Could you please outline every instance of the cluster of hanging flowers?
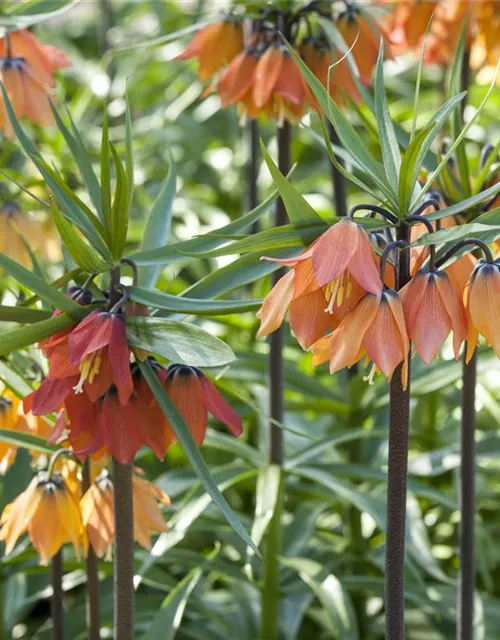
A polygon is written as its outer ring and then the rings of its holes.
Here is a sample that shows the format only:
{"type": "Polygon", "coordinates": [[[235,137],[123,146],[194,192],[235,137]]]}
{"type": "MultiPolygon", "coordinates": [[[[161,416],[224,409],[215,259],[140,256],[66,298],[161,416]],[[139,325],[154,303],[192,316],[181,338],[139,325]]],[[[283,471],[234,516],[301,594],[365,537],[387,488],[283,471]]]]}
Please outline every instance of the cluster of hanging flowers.
{"type": "Polygon", "coordinates": [[[224,108],[236,104],[242,121],[249,117],[256,120],[261,114],[280,123],[287,121],[297,123],[309,107],[320,108],[316,100],[304,79],[298,66],[283,42],[283,35],[338,102],[352,101],[360,102],[361,98],[358,86],[344,52],[332,46],[317,20],[319,16],[328,19],[347,47],[351,48],[361,83],[370,84],[372,71],[378,56],[380,37],[386,41],[386,54],[390,56],[390,48],[384,30],[353,3],[346,3],[341,10],[332,6],[325,10],[313,2],[295,12],[285,13],[265,6],[261,17],[253,19],[253,27],[245,33],[242,16],[228,16],[220,22],[208,25],[200,30],[186,48],[176,59],[181,60],[196,58],[199,63],[198,72],[201,81],[210,83],[206,92],[216,91],[224,108]]]}
{"type": "MultiPolygon", "coordinates": [[[[26,30],[21,30],[5,35],[0,41],[0,79],[4,86],[15,113],[18,118],[24,117],[41,126],[53,126],[54,120],[49,101],[52,100],[51,92],[55,84],[54,74],[59,69],[70,66],[71,62],[65,54],[54,46],[42,44],[32,33],[26,30]]],[[[0,99],[0,128],[8,138],[12,136],[12,128],[3,99],[0,99]]]]}
{"type": "MultiPolygon", "coordinates": [[[[67,437],[75,455],[100,457],[107,453],[122,464],[130,463],[141,446],[149,446],[159,459],[163,459],[166,451],[176,438],[155,397],[132,356],[144,358],[144,354],[138,351],[134,354],[127,341],[125,315],[128,296],[126,289],[120,286],[124,296],[107,310],[95,309],[80,322],[55,334],[38,345],[49,361],[48,375],[37,389],[24,399],[24,411],[37,416],[58,412],[56,427],[48,440],[51,444],[67,437]]],[[[216,418],[227,424],[235,435],[241,435],[242,425],[239,416],[221,396],[214,385],[198,368],[180,364],[172,364],[165,368],[152,358],[148,359],[156,375],[180,412],[198,445],[202,444],[207,428],[209,412],[216,418]]],[[[74,286],[66,294],[82,306],[93,303],[90,290],[74,286]]]]}
{"type": "Polygon", "coordinates": [[[405,53],[409,50],[419,50],[423,42],[425,32],[432,17],[425,54],[425,58],[428,63],[448,64],[453,58],[462,29],[467,22],[468,47],[470,51],[470,63],[473,69],[478,69],[484,65],[496,66],[500,53],[500,44],[498,37],[500,26],[500,4],[495,0],[412,0],[390,4],[394,7],[387,18],[385,26],[388,31],[396,53],[405,53]]]}
{"type": "MultiPolygon", "coordinates": [[[[313,366],[329,361],[331,374],[361,361],[374,366],[367,378],[371,381],[374,373],[381,371],[390,380],[400,364],[402,383],[406,388],[411,344],[424,363],[429,364],[435,359],[448,336],[452,333],[454,354],[457,359],[463,342],[467,341],[467,362],[473,356],[480,335],[500,355],[500,334],[497,329],[498,302],[500,290],[500,259],[494,260],[489,247],[476,240],[468,240],[458,244],[447,254],[436,260],[434,247],[409,247],[393,241],[381,234],[369,234],[351,217],[346,217],[331,227],[297,257],[283,260],[263,258],[291,267],[290,271],[280,279],[265,299],[257,315],[261,322],[259,336],[265,336],[280,327],[288,310],[291,328],[302,348],[313,353],[313,366]],[[410,252],[410,279],[398,292],[394,286],[394,272],[387,260],[399,249],[410,252]],[[484,257],[478,260],[469,252],[448,265],[457,250],[466,245],[482,250],[484,257]]],[[[439,208],[438,202],[431,198],[402,223],[411,226],[410,238],[413,242],[426,231],[432,233],[436,228],[422,213],[430,207],[439,208]]],[[[364,205],[353,209],[366,208],[381,212],[381,208],[364,205]]],[[[398,218],[385,211],[391,222],[398,223],[398,218]]]]}
{"type": "MultiPolygon", "coordinates": [[[[77,560],[91,547],[98,557],[110,558],[115,536],[115,525],[113,505],[114,494],[112,477],[102,464],[91,463],[91,482],[85,491],[79,466],[70,460],[59,458],[51,463],[48,470],[37,472],[28,486],[14,501],[6,506],[0,518],[0,540],[6,543],[5,553],[10,554],[21,536],[27,533],[42,562],[46,565],[65,543],[72,543],[77,560]]],[[[134,516],[134,537],[137,543],[148,551],[152,548],[151,533],[163,533],[168,529],[160,505],[170,506],[170,499],[163,490],[143,477],[140,470],[136,468],[132,481],[134,516]]]]}

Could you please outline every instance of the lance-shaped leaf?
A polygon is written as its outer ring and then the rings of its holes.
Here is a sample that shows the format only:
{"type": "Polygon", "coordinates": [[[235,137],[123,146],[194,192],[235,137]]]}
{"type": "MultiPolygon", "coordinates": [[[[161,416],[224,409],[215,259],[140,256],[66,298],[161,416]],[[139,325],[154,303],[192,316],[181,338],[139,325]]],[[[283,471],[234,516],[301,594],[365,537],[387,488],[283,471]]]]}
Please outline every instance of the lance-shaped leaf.
{"type": "MultiPolygon", "coordinates": [[[[176,296],[145,288],[132,286],[128,288],[129,296],[131,300],[145,305],[151,307],[167,311],[198,315],[223,315],[255,310],[259,308],[263,300],[216,300],[198,299],[180,296],[176,296]]],[[[2,307],[0,307],[0,320],[1,318],[1,311],[2,307]]]]}
{"type": "Polygon", "coordinates": [[[6,306],[0,305],[0,321],[7,322],[13,322],[26,324],[39,322],[40,321],[45,320],[51,317],[51,312],[46,310],[38,309],[26,308],[15,306],[6,306]]]}
{"type": "Polygon", "coordinates": [[[240,233],[248,228],[265,213],[274,203],[279,195],[275,190],[270,196],[254,209],[245,215],[213,232],[185,241],[176,243],[171,245],[149,250],[134,252],[128,256],[139,266],[171,264],[186,260],[190,252],[200,252],[209,251],[226,243],[226,240],[220,235],[235,234],[240,233]]]}
{"type": "Polygon", "coordinates": [[[234,361],[236,357],[230,347],[222,341],[201,328],[189,323],[154,317],[127,316],[127,337],[130,345],[144,350],[165,358],[173,362],[202,367],[217,367],[224,366],[234,361]]]}
{"type": "Polygon", "coordinates": [[[17,447],[35,450],[48,455],[52,455],[60,447],[48,445],[45,438],[32,434],[4,428],[0,428],[0,442],[6,442],[17,447]]]}
{"type": "Polygon", "coordinates": [[[77,317],[82,317],[82,307],[76,303],[36,275],[3,254],[0,254],[0,267],[2,268],[18,282],[35,293],[45,302],[52,304],[54,307],[67,312],[77,317]]]}
{"type": "Polygon", "coordinates": [[[479,193],[453,205],[432,213],[426,216],[429,220],[436,220],[470,210],[475,208],[480,204],[492,198],[497,194],[500,193],[500,180],[499,182],[485,190],[480,192],[479,193]]]}
{"type": "Polygon", "coordinates": [[[91,245],[87,244],[72,224],[60,213],[52,201],[51,206],[52,216],[63,241],[69,253],[77,265],[87,272],[99,274],[108,270],[112,267],[112,263],[104,261],[91,245]]]}
{"type": "Polygon", "coordinates": [[[163,412],[190,461],[193,468],[201,482],[205,490],[220,509],[235,532],[241,537],[245,544],[251,547],[257,555],[260,555],[254,543],[236,515],[220,492],[193,438],[182,417],[154,372],[149,362],[139,362],[139,367],[156,398],[163,412]]]}
{"type": "Polygon", "coordinates": [[[345,148],[355,160],[377,185],[385,197],[390,202],[394,209],[398,209],[397,193],[394,185],[388,182],[383,167],[373,156],[363,140],[351,125],[341,109],[333,100],[321,82],[302,60],[291,45],[285,41],[286,46],[299,66],[309,86],[319,103],[322,110],[326,115],[334,127],[340,140],[345,148]]]}
{"type": "Polygon", "coordinates": [[[379,54],[376,67],[375,82],[375,110],[385,172],[388,182],[397,185],[399,178],[399,171],[401,164],[401,156],[397,139],[393,123],[389,111],[384,84],[383,64],[384,60],[384,46],[382,38],[380,44],[379,54]]]}
{"type": "Polygon", "coordinates": [[[417,203],[412,203],[412,198],[418,198],[421,190],[418,187],[418,177],[422,167],[424,159],[442,127],[446,123],[454,109],[462,101],[466,94],[463,93],[448,100],[432,117],[427,124],[412,140],[408,148],[404,153],[401,165],[399,179],[399,199],[401,210],[406,213],[410,212],[410,207],[415,207],[417,203]]]}
{"type": "Polygon", "coordinates": [[[287,179],[281,172],[269,154],[262,140],[261,139],[260,145],[264,159],[272,176],[275,185],[282,199],[291,222],[295,223],[308,222],[321,222],[322,218],[309,204],[300,193],[287,179]]]}
{"type": "MultiPolygon", "coordinates": [[[[159,193],[148,216],[141,246],[141,251],[153,250],[161,247],[167,244],[170,233],[172,216],[172,208],[176,193],[176,167],[171,158],[168,168],[168,173],[162,185],[159,193]]],[[[139,284],[150,289],[156,282],[160,268],[160,265],[150,265],[139,268],[139,284]]]]}
{"type": "Polygon", "coordinates": [[[125,169],[117,152],[113,144],[109,143],[116,171],[116,182],[113,203],[111,209],[111,226],[110,230],[111,236],[110,248],[115,259],[121,259],[126,241],[128,227],[129,209],[129,197],[127,179],[125,169]]]}
{"type": "Polygon", "coordinates": [[[125,163],[127,179],[127,195],[128,209],[130,210],[132,204],[134,193],[134,171],[133,148],[133,141],[132,120],[128,93],[126,93],[125,99],[126,103],[125,124],[125,147],[126,161],[125,163]]]}
{"type": "Polygon", "coordinates": [[[67,11],[76,4],[80,0],[29,0],[28,2],[22,3],[9,3],[9,6],[4,9],[4,14],[0,18],[0,26],[4,27],[9,31],[13,31],[21,29],[25,29],[33,25],[61,15],[67,11]]]}
{"type": "Polygon", "coordinates": [[[5,356],[14,351],[25,348],[44,339],[45,339],[67,327],[75,323],[75,319],[65,313],[52,318],[23,327],[0,333],[0,356],[5,356]]]}

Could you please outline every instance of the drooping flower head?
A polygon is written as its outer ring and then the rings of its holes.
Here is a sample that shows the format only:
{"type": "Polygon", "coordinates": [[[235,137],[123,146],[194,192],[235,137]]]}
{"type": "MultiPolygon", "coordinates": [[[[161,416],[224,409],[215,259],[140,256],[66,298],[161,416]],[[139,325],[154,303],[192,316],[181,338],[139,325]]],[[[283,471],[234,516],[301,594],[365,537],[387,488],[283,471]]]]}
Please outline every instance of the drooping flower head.
{"type": "Polygon", "coordinates": [[[65,542],[71,542],[74,546],[76,557],[80,559],[80,545],[86,546],[78,499],[69,489],[61,475],[57,473],[50,476],[45,472],[41,472],[35,476],[26,490],[22,493],[11,503],[6,506],[0,519],[0,539],[6,543],[5,553],[9,554],[13,549],[19,537],[27,532],[43,563],[46,564],[60,549],[65,542]]]}
{"type": "Polygon", "coordinates": [[[403,364],[401,376],[403,387],[407,387],[409,343],[401,300],[395,291],[387,290],[380,294],[367,293],[352,311],[347,314],[336,329],[329,335],[319,340],[313,347],[313,367],[329,360],[331,374],[346,367],[350,367],[366,357],[375,364],[371,375],[377,370],[381,370],[390,381],[397,366],[403,364]]]}
{"type": "Polygon", "coordinates": [[[500,259],[491,262],[480,258],[475,267],[465,291],[465,300],[468,324],[467,352],[466,359],[468,363],[471,359],[477,345],[479,334],[484,337],[488,345],[492,347],[496,354],[500,357],[500,329],[498,320],[500,312],[500,259]]]}
{"type": "MultiPolygon", "coordinates": [[[[60,50],[52,46],[46,46],[39,42],[33,34],[26,30],[21,30],[9,34],[0,40],[0,76],[17,118],[26,117],[36,124],[43,126],[53,126],[54,120],[49,101],[52,100],[50,89],[55,85],[54,72],[58,69],[69,66],[71,62],[60,50]]],[[[0,127],[8,138],[12,137],[13,132],[3,99],[0,102],[0,127]]]]}
{"type": "Polygon", "coordinates": [[[243,49],[243,31],[241,22],[228,19],[207,25],[195,34],[193,39],[182,53],[175,58],[175,60],[184,60],[196,58],[199,62],[198,73],[201,81],[206,82],[225,65],[231,62],[243,49]]]}
{"type": "Polygon", "coordinates": [[[241,435],[243,429],[240,417],[221,395],[212,382],[196,367],[179,364],[173,364],[168,367],[164,387],[184,420],[198,446],[202,444],[207,430],[209,413],[221,422],[227,425],[235,436],[241,435]]]}
{"type": "Polygon", "coordinates": [[[433,361],[451,331],[453,332],[453,346],[456,359],[458,359],[461,345],[467,337],[467,324],[464,307],[453,286],[447,274],[442,271],[429,271],[420,270],[400,292],[408,335],[424,363],[429,364],[433,361]]]}
{"type": "Polygon", "coordinates": [[[328,331],[336,327],[346,314],[353,309],[366,291],[376,294],[382,293],[382,283],[379,273],[377,258],[369,238],[362,228],[347,217],[331,227],[306,250],[295,258],[285,259],[265,259],[293,267],[293,271],[282,277],[266,298],[256,317],[262,321],[258,336],[266,336],[280,326],[288,308],[291,327],[302,347],[307,349],[328,331]]]}
{"type": "MultiPolygon", "coordinates": [[[[82,520],[87,532],[90,544],[98,557],[103,557],[109,554],[111,546],[115,537],[115,526],[113,505],[114,493],[112,478],[105,470],[95,480],[81,500],[82,520]]],[[[161,533],[166,531],[166,523],[158,504],[170,505],[170,500],[167,494],[158,487],[135,473],[132,481],[134,521],[134,538],[143,548],[151,549],[151,531],[161,533]]]]}

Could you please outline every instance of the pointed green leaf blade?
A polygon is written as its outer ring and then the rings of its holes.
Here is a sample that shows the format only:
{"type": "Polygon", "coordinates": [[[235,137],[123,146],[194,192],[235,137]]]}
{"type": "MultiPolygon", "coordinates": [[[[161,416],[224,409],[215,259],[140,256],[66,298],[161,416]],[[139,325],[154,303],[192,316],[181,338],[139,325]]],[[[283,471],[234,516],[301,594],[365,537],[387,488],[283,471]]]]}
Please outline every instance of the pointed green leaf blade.
{"type": "Polygon", "coordinates": [[[260,556],[259,551],[236,515],[219,490],[190,432],[176,407],[165,390],[148,362],[139,362],[139,367],[156,398],[165,416],[169,422],[204,488],[214,502],[218,506],[237,535],[260,556]]]}
{"type": "Polygon", "coordinates": [[[65,313],[52,318],[23,327],[0,333],[0,356],[5,356],[14,351],[25,348],[42,340],[75,323],[75,319],[65,313]]]}
{"type": "Polygon", "coordinates": [[[166,358],[172,362],[202,367],[221,367],[235,361],[236,357],[230,347],[221,340],[201,328],[189,323],[154,317],[127,316],[127,338],[131,346],[140,348],[157,355],[166,358]]]}
{"type": "MultiPolygon", "coordinates": [[[[172,215],[172,208],[176,193],[176,169],[172,159],[169,164],[167,175],[162,185],[148,217],[141,247],[141,251],[148,251],[157,249],[167,244],[170,234],[172,215]]],[[[151,288],[155,285],[160,269],[160,265],[151,265],[139,268],[139,284],[144,287],[151,288]]]]}
{"type": "Polygon", "coordinates": [[[269,154],[262,140],[261,139],[260,145],[263,155],[276,187],[282,199],[291,222],[295,223],[308,222],[321,222],[322,218],[317,213],[294,186],[289,182],[281,172],[269,154]]]}

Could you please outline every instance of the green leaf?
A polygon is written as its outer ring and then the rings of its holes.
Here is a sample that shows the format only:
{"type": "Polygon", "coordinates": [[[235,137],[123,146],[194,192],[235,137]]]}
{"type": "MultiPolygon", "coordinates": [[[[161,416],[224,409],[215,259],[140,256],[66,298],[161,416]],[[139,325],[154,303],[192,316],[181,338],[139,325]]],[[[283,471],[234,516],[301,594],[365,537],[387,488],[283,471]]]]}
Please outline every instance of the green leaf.
{"type": "Polygon", "coordinates": [[[54,307],[78,317],[82,317],[82,307],[46,282],[41,278],[6,256],[0,253],[0,266],[19,283],[37,294],[44,302],[51,303],[54,307]]]}
{"type": "Polygon", "coordinates": [[[111,208],[111,176],[110,171],[111,161],[110,157],[109,136],[107,111],[104,114],[102,129],[101,148],[100,169],[102,209],[108,244],[111,245],[112,238],[111,235],[112,231],[111,208]]]}
{"type": "Polygon", "coordinates": [[[453,111],[466,95],[464,91],[464,93],[449,99],[433,116],[426,125],[413,139],[403,156],[400,170],[399,181],[399,194],[400,210],[406,215],[410,210],[417,206],[418,202],[412,202],[416,191],[420,192],[418,185],[418,177],[422,167],[424,159],[437,135],[450,116],[453,111]]]}
{"type": "MultiPolygon", "coordinates": [[[[260,544],[271,521],[276,507],[280,491],[282,470],[280,466],[272,464],[260,470],[257,479],[257,483],[255,497],[255,514],[252,526],[251,537],[257,547],[260,544]]],[[[254,554],[250,548],[248,551],[248,561],[254,554]]]]}
{"type": "Polygon", "coordinates": [[[297,189],[293,186],[281,172],[268,152],[262,140],[260,140],[260,145],[264,159],[272,176],[275,185],[282,199],[289,217],[292,223],[310,222],[315,223],[321,222],[322,218],[317,213],[307,202],[297,189]]]}
{"type": "Polygon", "coordinates": [[[169,360],[173,362],[202,367],[217,367],[224,366],[234,361],[236,358],[231,348],[225,343],[199,327],[188,323],[153,317],[127,316],[127,338],[131,346],[140,348],[169,360]]]}
{"type": "Polygon", "coordinates": [[[182,619],[187,602],[192,592],[197,585],[203,574],[202,568],[197,567],[185,576],[169,594],[162,603],[161,608],[155,616],[151,624],[144,635],[142,636],[142,640],[174,640],[177,631],[182,621],[182,619]]]}
{"type": "Polygon", "coordinates": [[[388,183],[396,185],[399,181],[399,172],[401,164],[401,156],[397,139],[394,127],[389,110],[384,85],[383,62],[384,64],[384,46],[383,41],[381,38],[379,53],[376,67],[375,80],[375,100],[376,116],[384,166],[388,183]]]}
{"type": "Polygon", "coordinates": [[[71,123],[71,133],[63,121],[53,103],[49,103],[54,116],[56,123],[66,142],[77,165],[86,187],[90,198],[102,222],[104,222],[102,211],[101,193],[100,186],[95,173],[90,159],[80,134],[74,122],[68,108],[67,113],[71,123]]]}
{"type": "MultiPolygon", "coordinates": [[[[413,112],[411,132],[408,146],[412,141],[416,132],[417,121],[421,82],[422,73],[428,37],[433,19],[432,15],[425,32],[424,39],[423,41],[417,69],[417,74],[415,88],[415,93],[413,105],[413,112]]],[[[460,89],[456,92],[457,94],[460,89]]]]}
{"type": "Polygon", "coordinates": [[[499,182],[485,190],[451,206],[432,213],[426,216],[430,220],[436,220],[470,210],[485,201],[500,193],[500,180],[499,182]]]}
{"type": "Polygon", "coordinates": [[[52,318],[23,327],[0,333],[0,356],[5,356],[12,352],[26,347],[45,339],[67,327],[75,323],[75,319],[65,313],[52,318]]]}
{"type": "Polygon", "coordinates": [[[359,635],[357,621],[351,600],[339,581],[332,573],[328,573],[324,565],[307,558],[280,558],[283,564],[296,570],[299,576],[310,589],[318,599],[326,613],[328,631],[338,640],[359,640],[359,635]]]}
{"type": "Polygon", "coordinates": [[[221,234],[234,234],[239,233],[250,227],[257,220],[273,205],[279,195],[275,190],[271,195],[254,209],[247,214],[217,230],[196,238],[174,244],[156,249],[134,252],[129,256],[138,266],[171,264],[187,260],[186,256],[192,251],[199,251],[197,252],[209,251],[226,243],[226,241],[218,236],[221,234]]]}
{"type": "Polygon", "coordinates": [[[60,448],[54,445],[48,445],[45,438],[32,434],[10,429],[0,428],[0,442],[5,442],[16,446],[22,448],[35,450],[48,455],[51,455],[60,448]]]}
{"type": "MultiPolygon", "coordinates": [[[[426,245],[435,243],[444,244],[453,243],[465,238],[473,238],[481,240],[487,244],[496,241],[500,236],[500,225],[496,225],[482,224],[478,222],[474,222],[454,227],[443,229],[431,234],[426,234],[413,243],[412,246],[426,245]]],[[[474,250],[474,247],[470,247],[470,250],[474,250]]]]}
{"type": "MultiPolygon", "coordinates": [[[[148,216],[141,246],[141,251],[145,252],[159,248],[167,244],[170,233],[172,217],[172,208],[176,193],[176,167],[171,158],[168,168],[168,173],[162,185],[159,193],[148,216]]],[[[150,265],[139,268],[139,284],[147,288],[151,288],[155,285],[160,269],[159,265],[150,265]]]]}
{"type": "Polygon", "coordinates": [[[4,322],[33,323],[50,318],[51,316],[51,312],[45,310],[19,307],[15,306],[6,306],[0,305],[0,321],[4,322]]]}
{"type": "Polygon", "coordinates": [[[4,27],[9,31],[13,31],[21,29],[25,29],[33,25],[61,15],[67,11],[76,4],[80,0],[32,0],[25,3],[9,3],[7,14],[0,17],[0,26],[4,27]]]}
{"type": "Polygon", "coordinates": [[[32,389],[30,385],[26,382],[25,378],[20,375],[15,371],[4,361],[0,360],[0,378],[7,388],[8,388],[19,397],[23,397],[31,393],[32,389]]]}
{"type": "Polygon", "coordinates": [[[213,22],[212,20],[206,20],[208,21],[198,22],[185,28],[166,34],[166,35],[140,42],[124,47],[118,47],[111,50],[111,54],[115,55],[128,52],[134,50],[162,45],[173,41],[199,30],[213,22]]]}
{"type": "Polygon", "coordinates": [[[500,59],[499,59],[492,82],[486,94],[481,103],[467,124],[463,127],[458,136],[435,170],[430,174],[425,184],[416,200],[412,205],[416,207],[421,201],[425,193],[434,185],[437,178],[440,174],[443,168],[447,163],[449,159],[465,138],[468,132],[482,112],[492,92],[496,86],[496,82],[500,68],[500,59]]]}
{"type": "Polygon", "coordinates": [[[388,183],[382,166],[372,155],[364,141],[358,134],[349,122],[343,112],[332,99],[318,78],[309,69],[289,43],[285,41],[286,46],[299,66],[309,86],[319,103],[323,112],[327,115],[344,147],[356,161],[378,186],[384,195],[396,210],[398,206],[394,185],[388,183]]]}
{"type": "Polygon", "coordinates": [[[102,273],[108,270],[112,267],[112,263],[104,261],[98,253],[88,244],[82,238],[79,233],[67,219],[60,213],[52,201],[51,206],[51,213],[60,235],[69,253],[77,265],[88,273],[102,273]]]}
{"type": "Polygon", "coordinates": [[[129,210],[128,208],[129,198],[126,173],[120,158],[113,144],[109,143],[116,171],[116,183],[114,197],[111,210],[111,251],[115,259],[119,260],[122,256],[126,241],[128,226],[129,210]]]}
{"type": "Polygon", "coordinates": [[[175,434],[189,459],[192,466],[207,493],[211,496],[214,503],[218,506],[237,535],[239,535],[245,544],[253,549],[257,555],[260,555],[257,548],[232,509],[220,492],[209,471],[191,434],[184,421],[148,362],[139,362],[139,367],[156,398],[175,434]]]}
{"type": "Polygon", "coordinates": [[[127,195],[128,211],[131,208],[134,194],[134,171],[133,148],[133,135],[131,113],[128,92],[126,92],[125,99],[126,104],[125,123],[125,142],[126,164],[125,162],[127,179],[127,195]]]}
{"type": "MultiPolygon", "coordinates": [[[[457,95],[463,89],[467,90],[467,87],[462,87],[462,75],[467,34],[469,30],[469,16],[467,15],[464,21],[461,29],[456,51],[450,70],[450,76],[448,92],[449,96],[457,95]]],[[[457,146],[456,151],[456,155],[460,176],[460,183],[462,192],[464,197],[469,197],[471,193],[470,175],[466,150],[465,143],[457,146]]],[[[464,126],[461,106],[457,106],[452,113],[451,122],[451,135],[453,140],[457,139],[464,126]]]]}
{"type": "Polygon", "coordinates": [[[128,291],[131,300],[155,308],[173,312],[197,315],[222,315],[257,310],[261,305],[263,300],[216,300],[198,299],[180,296],[175,296],[155,290],[152,291],[141,287],[129,287],[128,291]]]}

